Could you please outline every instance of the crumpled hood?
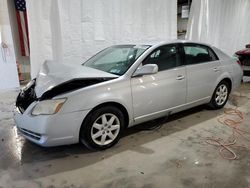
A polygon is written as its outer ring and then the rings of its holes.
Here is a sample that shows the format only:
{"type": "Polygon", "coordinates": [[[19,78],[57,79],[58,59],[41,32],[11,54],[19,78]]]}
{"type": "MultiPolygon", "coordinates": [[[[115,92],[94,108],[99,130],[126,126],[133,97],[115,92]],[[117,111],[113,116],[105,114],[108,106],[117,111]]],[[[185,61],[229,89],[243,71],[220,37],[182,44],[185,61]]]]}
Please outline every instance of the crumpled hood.
{"type": "Polygon", "coordinates": [[[46,61],[42,66],[36,78],[36,84],[35,89],[36,95],[38,98],[42,96],[44,92],[50,90],[56,86],[69,81],[71,80],[78,79],[110,78],[117,78],[118,76],[113,74],[107,73],[106,72],[95,69],[88,67],[80,65],[82,64],[77,65],[73,65],[64,61],[63,63],[51,61],[46,61]]]}

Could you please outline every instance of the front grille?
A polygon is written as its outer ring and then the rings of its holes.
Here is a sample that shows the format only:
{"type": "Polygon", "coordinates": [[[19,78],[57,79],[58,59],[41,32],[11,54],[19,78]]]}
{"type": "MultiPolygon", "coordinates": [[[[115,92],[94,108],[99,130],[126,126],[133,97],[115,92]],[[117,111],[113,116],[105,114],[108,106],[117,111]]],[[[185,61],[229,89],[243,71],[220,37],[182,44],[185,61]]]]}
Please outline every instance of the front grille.
{"type": "Polygon", "coordinates": [[[16,101],[16,105],[22,114],[27,108],[28,108],[30,104],[37,100],[37,98],[35,92],[35,80],[33,80],[31,84],[29,84],[21,90],[18,96],[16,101]]]}
{"type": "Polygon", "coordinates": [[[36,133],[28,130],[27,129],[19,128],[19,131],[23,133],[23,134],[36,140],[40,140],[41,138],[41,134],[36,133]]]}

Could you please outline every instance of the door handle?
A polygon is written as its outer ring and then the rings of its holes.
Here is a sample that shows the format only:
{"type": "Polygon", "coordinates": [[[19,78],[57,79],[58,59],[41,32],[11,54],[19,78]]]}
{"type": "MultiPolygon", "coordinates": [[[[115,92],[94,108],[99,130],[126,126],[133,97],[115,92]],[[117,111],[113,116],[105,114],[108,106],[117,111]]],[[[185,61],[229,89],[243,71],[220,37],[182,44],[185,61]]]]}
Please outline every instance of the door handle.
{"type": "Polygon", "coordinates": [[[216,67],[212,69],[216,72],[219,72],[220,71],[218,67],[216,67]]]}
{"type": "Polygon", "coordinates": [[[177,80],[182,80],[186,77],[182,75],[178,75],[176,79],[177,80]]]}

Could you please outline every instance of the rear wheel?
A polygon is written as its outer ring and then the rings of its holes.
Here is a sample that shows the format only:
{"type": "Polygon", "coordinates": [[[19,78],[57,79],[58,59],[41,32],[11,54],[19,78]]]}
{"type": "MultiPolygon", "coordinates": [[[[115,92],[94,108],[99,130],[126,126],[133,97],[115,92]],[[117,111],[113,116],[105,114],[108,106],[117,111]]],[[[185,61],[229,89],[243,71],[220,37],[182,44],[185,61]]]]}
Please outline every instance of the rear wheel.
{"type": "Polygon", "coordinates": [[[223,81],[219,83],[215,90],[211,100],[209,104],[209,106],[210,106],[214,109],[219,109],[223,107],[226,103],[228,99],[230,91],[230,88],[228,82],[224,81],[223,81]]]}
{"type": "Polygon", "coordinates": [[[106,149],[112,146],[118,142],[122,132],[124,129],[124,125],[125,123],[123,114],[118,108],[111,106],[105,106],[90,113],[86,118],[82,125],[82,126],[80,134],[80,142],[87,146],[89,149],[93,149],[100,150],[106,149]]]}

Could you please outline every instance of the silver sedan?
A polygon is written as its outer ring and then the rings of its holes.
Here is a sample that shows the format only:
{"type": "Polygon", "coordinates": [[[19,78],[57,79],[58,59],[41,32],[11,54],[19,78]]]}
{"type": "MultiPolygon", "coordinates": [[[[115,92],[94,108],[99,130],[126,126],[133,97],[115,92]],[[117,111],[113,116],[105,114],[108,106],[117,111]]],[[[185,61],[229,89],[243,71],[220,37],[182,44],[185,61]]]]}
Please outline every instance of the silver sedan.
{"type": "Polygon", "coordinates": [[[207,104],[215,109],[221,108],[226,104],[230,92],[240,84],[243,74],[240,65],[233,59],[215,47],[205,44],[186,41],[171,41],[152,44],[134,45],[118,45],[107,48],[97,54],[82,64],[73,65],[69,62],[61,62],[45,61],[36,79],[32,80],[28,85],[23,88],[17,98],[14,116],[18,130],[28,139],[42,146],[52,146],[72,144],[80,142],[93,149],[106,149],[117,143],[123,131],[128,127],[150,120],[165,116],[202,104],[207,104]]]}

